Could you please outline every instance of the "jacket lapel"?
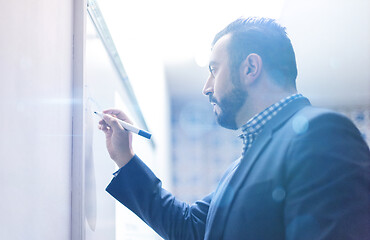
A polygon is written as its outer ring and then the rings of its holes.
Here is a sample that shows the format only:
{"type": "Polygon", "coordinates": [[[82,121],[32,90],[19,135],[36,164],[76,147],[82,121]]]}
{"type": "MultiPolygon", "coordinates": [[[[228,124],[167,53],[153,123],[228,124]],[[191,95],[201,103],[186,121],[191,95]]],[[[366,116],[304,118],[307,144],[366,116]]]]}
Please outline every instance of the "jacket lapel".
{"type": "Polygon", "coordinates": [[[225,191],[220,202],[221,206],[215,206],[215,214],[213,219],[210,219],[211,223],[209,224],[210,228],[205,230],[207,239],[222,239],[222,237],[225,225],[225,221],[227,220],[229,211],[237,192],[243,184],[257,159],[271,139],[274,130],[278,128],[298,111],[304,107],[310,105],[310,102],[305,98],[298,99],[289,104],[284,108],[270,121],[266,125],[251,147],[242,158],[239,166],[232,177],[228,185],[225,189],[225,191]]]}

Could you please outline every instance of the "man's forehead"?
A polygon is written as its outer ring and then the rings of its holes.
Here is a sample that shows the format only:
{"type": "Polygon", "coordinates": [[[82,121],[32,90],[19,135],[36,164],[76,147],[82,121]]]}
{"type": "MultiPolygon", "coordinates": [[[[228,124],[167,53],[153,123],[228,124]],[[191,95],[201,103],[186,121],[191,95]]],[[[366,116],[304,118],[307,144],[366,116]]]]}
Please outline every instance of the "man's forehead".
{"type": "Polygon", "coordinates": [[[231,37],[230,34],[229,34],[222,36],[214,45],[211,52],[210,59],[210,65],[214,65],[219,63],[221,61],[219,60],[225,59],[228,57],[227,46],[229,42],[231,37]]]}

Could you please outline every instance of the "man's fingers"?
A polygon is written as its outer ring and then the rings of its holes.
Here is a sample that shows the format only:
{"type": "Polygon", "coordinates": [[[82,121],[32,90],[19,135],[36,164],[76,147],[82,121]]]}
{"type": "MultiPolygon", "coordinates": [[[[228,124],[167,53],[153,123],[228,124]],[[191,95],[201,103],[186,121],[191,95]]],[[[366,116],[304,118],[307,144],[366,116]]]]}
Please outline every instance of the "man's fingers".
{"type": "Polygon", "coordinates": [[[106,132],[110,130],[110,128],[106,123],[104,120],[100,120],[99,123],[98,128],[103,131],[106,132]]]}
{"type": "Polygon", "coordinates": [[[133,124],[131,120],[129,119],[125,113],[120,110],[116,109],[108,109],[103,111],[103,118],[104,119],[99,122],[99,129],[101,130],[108,135],[113,133],[113,131],[115,131],[124,130],[124,129],[117,119],[119,119],[131,124],[133,124]]]}
{"type": "Polygon", "coordinates": [[[114,115],[119,119],[120,119],[128,123],[133,124],[133,123],[129,118],[123,111],[116,109],[106,109],[108,110],[104,110],[103,113],[107,114],[114,115]]]}
{"type": "Polygon", "coordinates": [[[123,130],[123,128],[119,122],[113,117],[107,114],[106,114],[102,116],[104,117],[103,118],[106,124],[109,126],[114,130],[123,130]]]}

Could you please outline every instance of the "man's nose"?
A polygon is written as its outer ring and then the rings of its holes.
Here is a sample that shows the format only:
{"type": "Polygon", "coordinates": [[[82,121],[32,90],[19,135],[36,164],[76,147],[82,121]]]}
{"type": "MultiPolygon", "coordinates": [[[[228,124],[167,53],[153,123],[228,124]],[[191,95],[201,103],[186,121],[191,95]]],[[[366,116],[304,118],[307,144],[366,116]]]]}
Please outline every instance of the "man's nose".
{"type": "Polygon", "coordinates": [[[203,88],[203,91],[202,91],[204,95],[214,94],[213,93],[214,79],[212,75],[210,75],[207,80],[203,88]]]}

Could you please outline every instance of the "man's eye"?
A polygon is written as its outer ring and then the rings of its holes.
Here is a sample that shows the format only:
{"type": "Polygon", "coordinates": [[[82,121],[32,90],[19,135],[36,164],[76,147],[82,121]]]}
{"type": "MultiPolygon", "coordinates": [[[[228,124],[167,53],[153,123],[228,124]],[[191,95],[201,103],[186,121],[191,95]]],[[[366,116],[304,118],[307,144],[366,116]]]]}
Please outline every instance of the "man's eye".
{"type": "Polygon", "coordinates": [[[216,75],[215,74],[215,70],[217,69],[210,67],[209,70],[212,76],[216,75]]]}

